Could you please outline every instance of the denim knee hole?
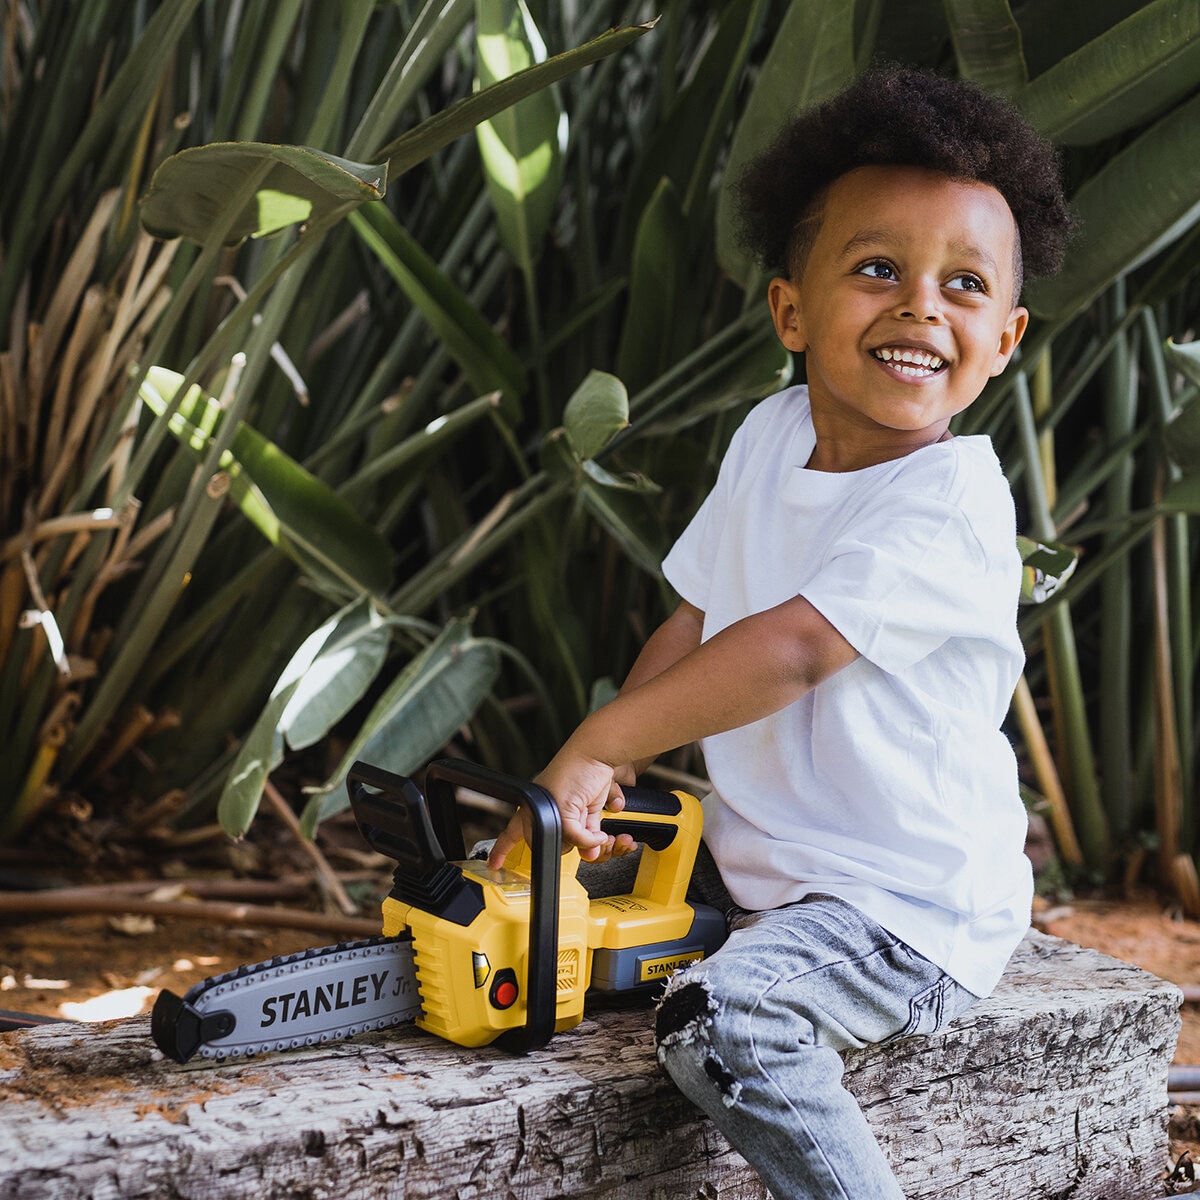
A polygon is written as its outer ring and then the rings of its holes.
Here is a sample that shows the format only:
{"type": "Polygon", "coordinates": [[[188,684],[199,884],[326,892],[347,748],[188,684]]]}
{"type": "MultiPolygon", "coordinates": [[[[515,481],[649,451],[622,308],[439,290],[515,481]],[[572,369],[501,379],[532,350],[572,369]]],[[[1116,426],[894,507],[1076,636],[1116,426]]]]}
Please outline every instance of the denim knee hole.
{"type": "Polygon", "coordinates": [[[738,1098],[742,1085],[727,1068],[711,1044],[709,1032],[719,1007],[704,983],[689,980],[673,987],[669,984],[658,1006],[655,1027],[658,1060],[665,1068],[667,1057],[672,1051],[683,1054],[704,1047],[702,1066],[705,1074],[716,1088],[725,1107],[732,1107],[738,1098]]]}

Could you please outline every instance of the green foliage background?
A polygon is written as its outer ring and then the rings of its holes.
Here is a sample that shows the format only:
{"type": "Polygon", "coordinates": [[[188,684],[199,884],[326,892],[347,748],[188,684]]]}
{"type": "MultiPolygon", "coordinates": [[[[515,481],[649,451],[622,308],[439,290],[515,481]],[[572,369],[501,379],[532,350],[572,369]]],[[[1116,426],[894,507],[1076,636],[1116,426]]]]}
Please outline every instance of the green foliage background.
{"type": "Polygon", "coordinates": [[[1190,349],[1200,298],[1200,12],[1192,0],[909,0],[664,0],[660,5],[502,0],[159,0],[12,0],[0,66],[0,338],[0,838],[54,830],[71,796],[108,808],[130,832],[212,814],[237,833],[252,820],[264,779],[289,750],[311,786],[308,827],[336,808],[349,755],[408,772],[450,743],[514,773],[534,772],[575,720],[609,692],[672,600],[657,571],[662,554],[707,489],[731,431],[754,401],[803,373],[774,342],[757,277],[733,239],[726,183],[792,109],[819,101],[876,58],[928,65],[1008,95],[1061,146],[1081,231],[1063,275],[1028,292],[1035,319],[1019,360],[960,421],[961,431],[989,431],[1012,479],[1025,533],[1082,550],[1072,583],[1022,618],[1030,660],[1012,720],[1034,802],[1047,806],[1065,861],[1103,877],[1152,869],[1196,907],[1194,596],[1198,359],[1190,349]]]}

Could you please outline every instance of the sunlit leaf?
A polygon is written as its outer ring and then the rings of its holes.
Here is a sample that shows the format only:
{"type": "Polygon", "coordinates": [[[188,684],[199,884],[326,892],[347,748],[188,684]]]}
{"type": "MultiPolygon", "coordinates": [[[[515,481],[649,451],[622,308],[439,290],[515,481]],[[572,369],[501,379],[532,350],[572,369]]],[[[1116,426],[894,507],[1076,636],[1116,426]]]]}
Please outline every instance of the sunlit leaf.
{"type": "Polygon", "coordinates": [[[466,621],[453,620],[436,640],[412,660],[379,699],[332,774],[314,794],[303,815],[302,825],[311,832],[320,820],[349,805],[342,783],[356,758],[401,774],[410,774],[439,751],[471,716],[492,688],[499,673],[500,659],[495,642],[473,637],[466,621]]]}
{"type": "Polygon", "coordinates": [[[354,625],[362,624],[367,618],[366,601],[360,601],[348,606],[337,613],[306,638],[290,659],[273,687],[269,700],[243,741],[228,774],[218,805],[218,820],[227,833],[235,837],[242,837],[255,817],[266,780],[283,758],[283,733],[280,725],[282,716],[314,660],[344,622],[354,625]]]}
{"type": "Polygon", "coordinates": [[[263,178],[250,204],[239,214],[225,240],[229,244],[266,235],[311,216],[326,216],[340,209],[349,210],[368,201],[381,199],[387,188],[387,165],[354,163],[314,149],[253,142],[214,143],[185,150],[166,159],[155,172],[141,207],[141,223],[152,235],[166,239],[182,236],[203,243],[229,206],[229,198],[253,175],[261,173],[263,178]]]}
{"type": "Polygon", "coordinates": [[[1055,542],[1042,542],[1018,534],[1017,543],[1023,566],[1020,599],[1022,603],[1033,604],[1043,603],[1058,591],[1073,574],[1078,564],[1079,552],[1078,548],[1055,542]]]}
{"type": "MultiPolygon", "coordinates": [[[[220,467],[230,473],[232,495],[243,513],[269,541],[285,552],[305,570],[343,590],[386,594],[392,582],[391,550],[384,538],[361,518],[341,497],[247,424],[240,422],[228,449],[220,458],[220,467]]],[[[218,402],[193,385],[168,423],[173,434],[198,455],[205,452],[222,418],[218,402]]],[[[155,415],[162,415],[172,401],[184,376],[157,365],[150,368],[138,394],[155,415]]]]}
{"type": "Polygon", "coordinates": [[[578,70],[623,48],[652,29],[656,19],[643,24],[611,29],[581,46],[551,57],[454,104],[422,122],[381,149],[376,157],[387,161],[390,177],[394,179],[507,107],[578,70]]]}
{"type": "MultiPolygon", "coordinates": [[[[548,87],[508,107],[476,128],[485,176],[502,243],[521,268],[530,273],[539,246],[551,222],[562,181],[562,160],[568,124],[554,87],[548,87]]],[[[546,48],[523,0],[478,0],[476,26],[477,72],[480,85],[484,88],[546,59],[546,48]]]]}
{"type": "Polygon", "coordinates": [[[279,724],[288,745],[293,749],[301,749],[316,743],[362,698],[386,661],[392,633],[390,624],[366,597],[350,606],[301,677],[280,718],[279,724]]]}

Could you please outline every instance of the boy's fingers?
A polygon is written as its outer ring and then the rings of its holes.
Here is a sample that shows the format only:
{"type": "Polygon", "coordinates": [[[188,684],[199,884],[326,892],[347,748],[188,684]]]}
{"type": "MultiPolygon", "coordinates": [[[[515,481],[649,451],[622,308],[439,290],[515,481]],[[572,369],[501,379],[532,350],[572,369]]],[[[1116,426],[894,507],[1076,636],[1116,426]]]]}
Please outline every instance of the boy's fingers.
{"type": "Polygon", "coordinates": [[[488,858],[487,865],[489,869],[497,870],[502,867],[508,854],[522,839],[521,829],[519,819],[514,817],[496,839],[488,858]]]}
{"type": "Polygon", "coordinates": [[[625,797],[621,786],[615,778],[610,786],[606,802],[606,806],[610,811],[619,812],[625,807],[625,797]]]}

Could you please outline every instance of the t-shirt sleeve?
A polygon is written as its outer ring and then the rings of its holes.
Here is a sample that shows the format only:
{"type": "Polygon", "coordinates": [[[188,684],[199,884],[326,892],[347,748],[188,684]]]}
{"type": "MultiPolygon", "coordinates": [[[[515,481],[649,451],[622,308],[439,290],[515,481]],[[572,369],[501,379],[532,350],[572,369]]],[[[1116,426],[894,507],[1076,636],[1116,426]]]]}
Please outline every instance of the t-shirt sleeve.
{"type": "Polygon", "coordinates": [[[890,674],[904,671],[953,637],[995,639],[1012,635],[1021,578],[1012,502],[1005,484],[968,506],[922,495],[897,496],[874,506],[833,542],[817,574],[800,591],[862,656],[890,674]]]}

